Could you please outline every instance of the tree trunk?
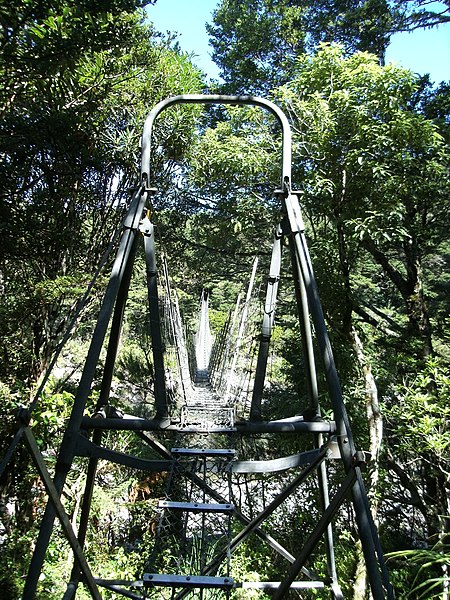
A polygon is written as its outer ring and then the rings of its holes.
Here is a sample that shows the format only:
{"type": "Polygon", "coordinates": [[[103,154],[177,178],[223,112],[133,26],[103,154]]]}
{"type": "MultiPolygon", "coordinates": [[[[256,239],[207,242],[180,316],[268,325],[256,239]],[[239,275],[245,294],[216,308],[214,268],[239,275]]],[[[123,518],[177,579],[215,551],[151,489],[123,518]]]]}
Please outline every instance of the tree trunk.
{"type": "Polygon", "coordinates": [[[364,557],[362,549],[360,539],[356,543],[356,554],[357,558],[355,572],[353,590],[353,595],[352,600],[366,600],[368,592],[367,574],[364,557]]]}
{"type": "Polygon", "coordinates": [[[420,358],[425,358],[433,354],[431,326],[423,290],[423,277],[419,253],[414,244],[404,246],[404,266],[407,273],[406,277],[392,264],[388,256],[370,239],[364,239],[362,243],[367,251],[371,254],[376,263],[380,265],[385,273],[400,293],[404,302],[409,322],[407,334],[417,339],[420,344],[420,358]]]}
{"type": "MultiPolygon", "coordinates": [[[[383,422],[379,406],[377,385],[374,377],[372,373],[371,366],[364,353],[362,342],[354,328],[352,328],[352,337],[354,350],[364,379],[366,412],[369,430],[369,449],[370,455],[368,497],[372,514],[375,524],[377,524],[377,520],[378,502],[376,493],[379,479],[379,459],[383,434],[383,422]]],[[[365,600],[368,594],[367,577],[362,549],[360,543],[357,546],[357,563],[355,575],[355,581],[353,593],[353,600],[365,600]]]]}
{"type": "Polygon", "coordinates": [[[341,306],[342,314],[342,326],[343,334],[346,338],[351,336],[352,326],[352,322],[353,304],[351,292],[350,275],[351,269],[344,223],[342,219],[343,208],[346,201],[347,187],[347,172],[343,168],[341,183],[342,187],[334,210],[335,224],[338,241],[339,261],[340,269],[343,279],[344,292],[341,306]]]}

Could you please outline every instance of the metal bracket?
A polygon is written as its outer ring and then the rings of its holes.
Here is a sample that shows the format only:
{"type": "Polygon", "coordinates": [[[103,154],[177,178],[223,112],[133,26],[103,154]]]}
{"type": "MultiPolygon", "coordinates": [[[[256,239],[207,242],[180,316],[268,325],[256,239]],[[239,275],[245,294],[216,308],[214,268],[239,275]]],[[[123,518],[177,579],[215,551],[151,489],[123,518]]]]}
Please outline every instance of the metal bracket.
{"type": "Polygon", "coordinates": [[[341,454],[338,442],[336,436],[331,436],[327,444],[328,452],[327,458],[330,459],[334,459],[338,460],[341,459],[341,454]]]}
{"type": "Polygon", "coordinates": [[[139,231],[145,236],[151,236],[153,233],[153,225],[147,215],[140,221],[139,227],[139,231]]]}
{"type": "Polygon", "coordinates": [[[143,579],[144,587],[149,587],[160,586],[167,587],[198,588],[223,588],[231,589],[235,583],[231,577],[216,577],[184,575],[171,575],[151,573],[145,573],[143,579]]]}
{"type": "Polygon", "coordinates": [[[158,188],[154,187],[149,187],[145,185],[144,186],[144,191],[148,193],[149,195],[154,196],[158,192],[158,188]]]}
{"type": "Polygon", "coordinates": [[[364,467],[366,464],[366,460],[365,453],[362,451],[357,451],[352,458],[352,466],[355,467],[364,467]]]}

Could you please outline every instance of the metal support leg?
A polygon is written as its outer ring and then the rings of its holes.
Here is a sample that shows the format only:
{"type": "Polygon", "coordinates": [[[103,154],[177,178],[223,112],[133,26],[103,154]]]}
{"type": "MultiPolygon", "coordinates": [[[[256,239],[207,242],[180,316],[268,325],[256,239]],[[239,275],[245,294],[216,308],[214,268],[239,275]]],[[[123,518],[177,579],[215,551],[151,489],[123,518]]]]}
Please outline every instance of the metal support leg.
{"type": "Polygon", "coordinates": [[[359,535],[361,540],[371,589],[375,600],[383,600],[386,596],[393,599],[393,594],[388,577],[378,537],[368,504],[367,497],[359,467],[354,467],[352,461],[355,454],[355,448],[334,359],[310,259],[305,237],[303,224],[297,197],[289,193],[284,200],[296,254],[299,264],[315,329],[319,349],[322,360],[329,393],[335,417],[340,450],[345,469],[347,473],[354,468],[356,473],[356,481],[352,488],[353,500],[359,535]]]}
{"type": "Polygon", "coordinates": [[[154,387],[156,411],[156,418],[167,419],[169,415],[166,390],[164,360],[158,297],[157,278],[154,235],[154,225],[146,218],[143,223],[142,231],[144,235],[144,245],[146,264],[148,296],[150,316],[150,327],[152,342],[152,348],[154,364],[154,387]]]}
{"type": "Polygon", "coordinates": [[[274,320],[281,264],[281,239],[282,237],[281,226],[278,225],[274,238],[269,274],[267,282],[267,288],[263,319],[257,361],[250,413],[250,420],[261,420],[261,403],[263,394],[269,351],[269,347],[274,320]]]}
{"type": "MultiPolygon", "coordinates": [[[[335,558],[333,531],[332,524],[329,523],[324,533],[327,562],[327,567],[328,573],[332,581],[332,595],[334,600],[344,600],[338,581],[335,558]]],[[[328,509],[330,503],[327,470],[327,466],[325,462],[323,462],[319,465],[318,472],[318,481],[323,513],[328,509]]],[[[316,438],[317,444],[320,447],[323,443],[323,435],[319,434],[316,438]]]]}
{"type": "MultiPolygon", "coordinates": [[[[122,328],[125,309],[138,242],[137,235],[134,240],[133,245],[119,289],[115,305],[108,345],[99,397],[96,407],[96,412],[100,411],[108,404],[113,374],[122,328]]],[[[90,510],[98,462],[98,458],[90,458],[88,465],[78,530],[78,541],[81,547],[84,546],[89,520],[90,510]]],[[[75,561],[68,586],[62,600],[72,600],[75,596],[77,587],[80,580],[80,570],[78,561],[75,561]]],[[[100,429],[93,432],[93,442],[97,445],[101,444],[103,433],[100,429]]]]}
{"type": "Polygon", "coordinates": [[[336,493],[327,509],[324,513],[309,537],[298,557],[292,565],[288,575],[282,582],[274,596],[274,600],[281,600],[288,591],[291,585],[296,578],[301,569],[319,541],[334,515],[342,504],[352,485],[355,479],[355,472],[350,471],[336,493]]]}
{"type": "Polygon", "coordinates": [[[289,237],[289,244],[296,297],[301,337],[301,342],[303,354],[305,361],[305,380],[308,399],[309,404],[307,417],[311,418],[319,415],[319,398],[315,360],[312,335],[311,331],[310,318],[307,295],[303,279],[301,275],[300,267],[293,242],[292,237],[289,237]]]}
{"type": "MultiPolygon", "coordinates": [[[[54,484],[57,494],[61,494],[73,460],[76,441],[86,404],[88,398],[110,319],[138,228],[147,194],[139,190],[133,197],[130,208],[124,223],[124,229],[119,247],[92,339],[66,431],[63,438],[55,470],[54,484]]],[[[24,588],[22,600],[34,600],[39,578],[53,527],[55,516],[54,506],[48,501],[42,521],[24,588]]]]}
{"type": "Polygon", "coordinates": [[[88,588],[94,600],[101,600],[102,596],[100,594],[82,550],[74,532],[68,516],[60,500],[60,496],[55,487],[45,464],[38,446],[34,437],[30,430],[27,426],[24,430],[25,440],[37,469],[48,494],[49,499],[60,522],[65,535],[74,554],[85,579],[88,588]]]}

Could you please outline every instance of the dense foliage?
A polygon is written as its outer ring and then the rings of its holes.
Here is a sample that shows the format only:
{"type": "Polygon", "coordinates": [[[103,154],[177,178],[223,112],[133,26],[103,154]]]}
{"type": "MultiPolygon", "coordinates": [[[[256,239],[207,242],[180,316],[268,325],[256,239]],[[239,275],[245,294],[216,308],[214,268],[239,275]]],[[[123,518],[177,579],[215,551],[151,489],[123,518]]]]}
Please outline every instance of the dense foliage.
{"type": "MultiPolygon", "coordinates": [[[[2,452],[10,440],[16,407],[29,404],[28,397],[58,345],[82,295],[123,216],[123,210],[137,181],[139,142],[143,119],[152,105],[169,95],[201,89],[200,72],[186,57],[144,23],[144,14],[137,10],[140,3],[124,0],[105,2],[22,2],[1,6],[0,105],[1,118],[0,133],[2,161],[0,211],[1,232],[0,253],[1,302],[0,307],[0,375],[2,382],[2,452]]],[[[0,576],[3,598],[17,598],[24,565],[28,560],[35,513],[41,508],[43,490],[30,466],[26,450],[18,452],[2,479],[2,551],[5,567],[0,576]]],[[[70,405],[70,389],[67,396],[49,393],[42,400],[41,414],[36,416],[42,450],[54,458],[62,423],[70,405]]],[[[169,117],[163,122],[167,139],[176,131],[178,135],[158,159],[169,166],[186,146],[193,127],[192,119],[169,117]]],[[[88,324],[98,288],[83,309],[84,322],[88,324]]],[[[77,327],[78,342],[88,338],[90,325],[77,327]]],[[[82,359],[75,344],[70,353],[74,370],[82,359]]]]}
{"type": "Polygon", "coordinates": [[[450,21],[450,7],[448,2],[435,3],[419,0],[408,2],[393,0],[337,0],[333,1],[285,0],[222,0],[213,15],[213,22],[207,26],[213,51],[213,58],[220,68],[224,88],[232,93],[241,92],[267,91],[291,78],[297,57],[306,50],[314,51],[319,43],[340,43],[348,54],[358,51],[367,51],[375,54],[382,64],[392,34],[401,31],[409,31],[450,21]]]}
{"type": "MultiPolygon", "coordinates": [[[[444,598],[448,588],[449,506],[450,491],[448,278],[449,149],[450,123],[448,82],[436,87],[402,68],[381,64],[391,33],[449,21],[448,4],[438,13],[427,2],[222,0],[208,28],[215,59],[222,71],[224,92],[263,92],[285,110],[293,130],[293,185],[299,191],[313,262],[357,444],[371,454],[366,480],[385,549],[392,553],[391,572],[398,597],[444,598]]],[[[0,213],[0,401],[2,452],[14,434],[16,409],[27,405],[122,218],[138,173],[140,132],[145,115],[159,100],[174,94],[199,92],[204,85],[198,70],[179,49],[145,23],[141,3],[126,0],[38,3],[25,0],[1,8],[0,103],[1,172],[0,213]]],[[[193,327],[201,288],[211,290],[211,327],[218,336],[247,280],[256,254],[261,260],[254,296],[262,300],[274,229],[280,220],[280,207],[272,192],[279,184],[280,133],[272,119],[260,109],[233,107],[207,111],[172,109],[159,119],[154,168],[159,193],[153,198],[152,217],[188,329],[193,327]]],[[[99,468],[92,529],[88,532],[88,556],[101,576],[135,577],[145,564],[154,535],[156,499],[161,495],[164,481],[105,464],[99,468]]],[[[4,561],[0,573],[0,596],[19,598],[46,495],[24,447],[19,446],[0,483],[0,547],[4,561]]],[[[49,468],[53,468],[106,276],[101,274],[33,415],[32,428],[49,468]]],[[[126,314],[124,335],[111,394],[119,409],[142,415],[151,414],[153,377],[142,257],[138,256],[126,314]]],[[[305,407],[306,398],[292,282],[288,273],[281,283],[264,417],[287,416],[305,407]]],[[[368,586],[357,564],[361,559],[347,514],[336,522],[338,571],[343,574],[346,598],[366,599],[368,586]]],[[[40,585],[40,598],[61,598],[71,567],[71,556],[56,528],[40,585]]],[[[236,575],[258,578],[281,576],[257,543],[239,548],[232,561],[236,575]]],[[[82,500],[84,462],[79,461],[71,472],[65,506],[76,525],[82,500]]],[[[296,515],[285,512],[274,523],[295,553],[291,527],[296,515]]],[[[125,433],[108,441],[116,451],[139,451],[136,439],[125,433]]],[[[87,408],[92,411],[98,394],[97,381],[87,408]]],[[[280,451],[290,454],[294,443],[288,438],[280,451]]],[[[167,345],[169,367],[176,365],[167,345]]],[[[286,251],[282,269],[288,270],[286,251]]]]}

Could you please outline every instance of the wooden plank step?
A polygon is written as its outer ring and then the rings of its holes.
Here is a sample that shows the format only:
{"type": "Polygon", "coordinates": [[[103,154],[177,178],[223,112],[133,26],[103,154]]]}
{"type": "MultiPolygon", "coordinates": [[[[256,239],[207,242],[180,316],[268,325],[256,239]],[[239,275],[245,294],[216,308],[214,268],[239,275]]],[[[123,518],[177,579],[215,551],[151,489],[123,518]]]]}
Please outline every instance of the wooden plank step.
{"type": "Polygon", "coordinates": [[[190,512],[197,512],[222,513],[234,511],[234,506],[232,503],[224,504],[183,502],[160,500],[158,503],[158,507],[160,508],[190,512]]]}
{"type": "Polygon", "coordinates": [[[231,577],[191,576],[193,575],[171,575],[151,573],[145,573],[143,579],[144,587],[148,588],[158,586],[168,587],[197,588],[214,588],[231,589],[235,583],[231,577]]]}
{"type": "Polygon", "coordinates": [[[235,453],[235,449],[218,449],[220,448],[212,449],[183,448],[172,448],[170,452],[174,455],[193,456],[223,457],[232,457],[235,453]]]}

